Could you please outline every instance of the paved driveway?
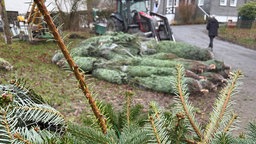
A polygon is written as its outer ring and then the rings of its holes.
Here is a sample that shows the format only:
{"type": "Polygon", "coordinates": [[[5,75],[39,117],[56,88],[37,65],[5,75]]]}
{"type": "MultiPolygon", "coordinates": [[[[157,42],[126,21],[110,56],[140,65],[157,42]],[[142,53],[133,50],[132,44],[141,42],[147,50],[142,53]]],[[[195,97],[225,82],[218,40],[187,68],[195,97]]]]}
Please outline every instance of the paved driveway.
{"type": "MultiPolygon", "coordinates": [[[[218,39],[214,39],[213,52],[216,59],[219,60],[224,61],[224,63],[230,66],[234,70],[239,69],[243,71],[244,77],[242,81],[242,86],[241,86],[238,94],[236,94],[234,98],[236,102],[235,109],[236,113],[238,113],[239,117],[240,123],[239,123],[242,129],[239,132],[244,129],[247,125],[249,121],[256,120],[256,51],[244,48],[244,47],[224,41],[218,39]]],[[[195,45],[202,48],[208,48],[209,39],[205,29],[207,27],[204,25],[185,25],[183,26],[172,26],[172,28],[176,41],[180,41],[195,45]]]]}

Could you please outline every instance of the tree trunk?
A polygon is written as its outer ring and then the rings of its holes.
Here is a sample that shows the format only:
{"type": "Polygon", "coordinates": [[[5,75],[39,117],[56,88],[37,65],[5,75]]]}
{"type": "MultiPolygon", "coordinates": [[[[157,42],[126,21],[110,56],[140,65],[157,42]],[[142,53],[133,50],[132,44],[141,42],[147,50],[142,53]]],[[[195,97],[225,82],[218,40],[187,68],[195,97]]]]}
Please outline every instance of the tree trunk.
{"type": "Polygon", "coordinates": [[[79,19],[78,8],[81,1],[82,0],[74,0],[71,6],[69,17],[70,22],[69,29],[73,31],[78,31],[79,29],[79,19]]]}
{"type": "Polygon", "coordinates": [[[59,21],[58,20],[58,25],[62,25],[63,23],[63,27],[62,30],[66,30],[68,27],[65,20],[66,19],[68,18],[65,16],[65,14],[61,8],[61,4],[57,2],[59,1],[57,0],[55,0],[55,2],[56,8],[57,8],[60,15],[58,19],[59,21]]]}
{"type": "Polygon", "coordinates": [[[34,1],[37,5],[40,11],[43,15],[46,22],[49,28],[58,44],[58,45],[67,61],[74,74],[80,85],[80,89],[82,90],[90,105],[93,111],[95,116],[98,120],[98,121],[103,133],[106,134],[107,132],[106,118],[102,115],[100,110],[96,102],[92,96],[87,84],[85,81],[85,76],[84,74],[80,72],[79,68],[75,63],[70,54],[63,40],[60,36],[56,27],[52,20],[51,16],[50,16],[49,12],[46,7],[42,2],[44,0],[34,0],[34,1]]]}
{"type": "Polygon", "coordinates": [[[12,42],[11,38],[11,34],[9,24],[6,10],[5,6],[5,2],[4,0],[0,0],[1,4],[1,14],[4,28],[3,26],[3,29],[5,38],[6,44],[11,44],[12,42]]]}
{"type": "Polygon", "coordinates": [[[93,8],[92,10],[93,6],[93,0],[88,0],[86,1],[87,3],[87,19],[88,27],[90,27],[90,25],[93,21],[93,8]]]}

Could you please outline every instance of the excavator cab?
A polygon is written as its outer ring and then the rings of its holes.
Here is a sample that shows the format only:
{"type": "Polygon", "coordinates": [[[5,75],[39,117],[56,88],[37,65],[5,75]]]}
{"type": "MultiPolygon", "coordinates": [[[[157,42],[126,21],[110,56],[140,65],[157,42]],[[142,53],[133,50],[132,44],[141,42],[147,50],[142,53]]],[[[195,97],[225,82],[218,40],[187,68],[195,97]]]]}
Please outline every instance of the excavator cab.
{"type": "Polygon", "coordinates": [[[139,33],[137,32],[143,33],[144,36],[149,37],[153,37],[157,40],[173,40],[174,42],[174,39],[170,25],[167,18],[164,16],[160,14],[148,11],[146,3],[146,0],[117,0],[116,5],[116,12],[111,14],[110,18],[108,21],[107,27],[108,31],[121,31],[129,33],[139,33]]]}

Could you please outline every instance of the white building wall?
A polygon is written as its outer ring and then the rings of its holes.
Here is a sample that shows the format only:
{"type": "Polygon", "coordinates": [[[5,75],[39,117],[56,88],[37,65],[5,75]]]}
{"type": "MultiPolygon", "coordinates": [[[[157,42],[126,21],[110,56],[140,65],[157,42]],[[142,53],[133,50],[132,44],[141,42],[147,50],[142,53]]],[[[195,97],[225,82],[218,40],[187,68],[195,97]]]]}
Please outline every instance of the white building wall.
{"type": "Polygon", "coordinates": [[[238,18],[239,17],[231,16],[220,16],[216,15],[215,17],[219,22],[223,22],[224,23],[230,21],[228,20],[232,20],[232,22],[237,22],[238,18]]]}

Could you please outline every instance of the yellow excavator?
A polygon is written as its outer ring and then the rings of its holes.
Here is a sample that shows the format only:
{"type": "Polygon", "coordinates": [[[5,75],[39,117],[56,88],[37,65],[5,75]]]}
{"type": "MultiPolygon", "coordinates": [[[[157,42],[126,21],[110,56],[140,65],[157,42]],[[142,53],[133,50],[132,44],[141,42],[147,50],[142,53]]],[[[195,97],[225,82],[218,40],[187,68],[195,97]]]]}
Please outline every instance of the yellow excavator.
{"type": "Polygon", "coordinates": [[[53,38],[52,34],[50,33],[45,22],[44,23],[43,17],[39,10],[34,2],[33,2],[29,4],[29,10],[24,18],[24,16],[17,16],[18,26],[17,34],[20,40],[25,40],[31,42],[48,40],[53,38]]]}

